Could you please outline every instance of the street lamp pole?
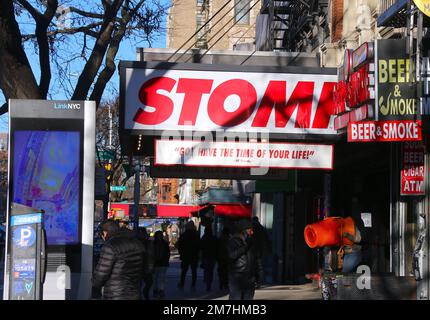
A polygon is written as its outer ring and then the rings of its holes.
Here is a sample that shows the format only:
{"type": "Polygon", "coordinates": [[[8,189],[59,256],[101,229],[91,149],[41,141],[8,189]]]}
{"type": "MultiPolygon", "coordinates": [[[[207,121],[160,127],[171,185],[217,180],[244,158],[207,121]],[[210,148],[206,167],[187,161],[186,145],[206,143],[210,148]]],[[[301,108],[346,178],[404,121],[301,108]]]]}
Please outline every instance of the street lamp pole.
{"type": "Polygon", "coordinates": [[[139,163],[136,163],[134,169],[135,173],[134,194],[133,223],[133,229],[136,233],[137,232],[139,219],[138,216],[138,208],[140,201],[140,173],[141,169],[139,163]]]}

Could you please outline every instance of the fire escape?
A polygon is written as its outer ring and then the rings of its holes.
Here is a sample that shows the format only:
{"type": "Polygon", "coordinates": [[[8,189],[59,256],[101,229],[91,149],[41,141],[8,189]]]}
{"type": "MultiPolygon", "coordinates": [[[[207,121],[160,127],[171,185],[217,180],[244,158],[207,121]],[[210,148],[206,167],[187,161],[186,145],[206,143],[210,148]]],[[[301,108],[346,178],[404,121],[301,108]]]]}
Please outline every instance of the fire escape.
{"type": "Polygon", "coordinates": [[[265,0],[260,13],[268,15],[268,43],[266,47],[268,51],[310,52],[314,50],[328,38],[329,32],[327,20],[327,16],[329,0],[293,0],[289,1],[277,0],[265,0]]]}

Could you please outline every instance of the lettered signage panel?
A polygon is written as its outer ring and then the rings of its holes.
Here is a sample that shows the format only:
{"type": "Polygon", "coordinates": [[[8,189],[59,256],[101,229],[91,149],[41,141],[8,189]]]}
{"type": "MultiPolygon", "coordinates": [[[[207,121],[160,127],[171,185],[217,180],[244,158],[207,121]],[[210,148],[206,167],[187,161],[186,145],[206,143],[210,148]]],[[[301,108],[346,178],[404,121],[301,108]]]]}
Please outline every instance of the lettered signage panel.
{"type": "Polygon", "coordinates": [[[420,142],[407,142],[402,145],[401,159],[402,163],[401,176],[401,195],[424,195],[425,193],[424,179],[425,175],[425,166],[424,161],[425,149],[424,145],[420,142]]]}
{"type": "Polygon", "coordinates": [[[422,139],[421,121],[409,121],[373,121],[349,123],[348,128],[348,142],[388,142],[411,141],[421,141],[422,139]]]}
{"type": "Polygon", "coordinates": [[[377,75],[378,73],[377,84],[378,88],[377,107],[378,120],[409,120],[416,119],[418,112],[418,104],[416,96],[416,84],[413,82],[415,77],[415,70],[406,51],[407,46],[406,39],[383,39],[378,40],[377,61],[377,75]]]}
{"type": "Polygon", "coordinates": [[[124,121],[124,130],[139,130],[144,135],[154,131],[173,130],[212,131],[284,133],[313,134],[337,134],[334,128],[333,89],[338,76],[327,74],[311,74],[213,71],[166,69],[151,69],[126,67],[122,71],[122,81],[125,81],[123,102],[125,106],[124,121]]]}
{"type": "Polygon", "coordinates": [[[241,142],[210,142],[175,140],[156,140],[155,145],[155,165],[175,165],[198,166],[221,167],[234,167],[257,168],[265,167],[270,168],[289,168],[312,169],[333,169],[333,145],[327,145],[308,144],[294,143],[263,143],[241,142]]]}

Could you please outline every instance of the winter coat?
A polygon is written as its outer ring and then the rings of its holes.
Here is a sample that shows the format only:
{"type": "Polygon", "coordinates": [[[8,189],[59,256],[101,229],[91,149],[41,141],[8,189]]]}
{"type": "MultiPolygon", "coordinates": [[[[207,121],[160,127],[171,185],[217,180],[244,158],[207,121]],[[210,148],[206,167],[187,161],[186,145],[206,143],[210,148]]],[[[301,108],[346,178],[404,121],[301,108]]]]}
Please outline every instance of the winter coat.
{"type": "Polygon", "coordinates": [[[202,254],[202,261],[216,261],[217,257],[217,240],[213,235],[209,235],[205,234],[201,239],[200,242],[200,246],[202,254]]]}
{"type": "Polygon", "coordinates": [[[181,261],[198,261],[200,247],[199,243],[200,239],[198,232],[195,230],[186,230],[179,238],[177,244],[178,251],[180,255],[181,261]]]}
{"type": "Polygon", "coordinates": [[[271,251],[271,245],[266,229],[259,223],[254,222],[253,224],[254,238],[254,242],[261,256],[269,255],[271,251]]]}
{"type": "Polygon", "coordinates": [[[133,237],[128,233],[123,232],[108,239],[101,250],[100,258],[94,272],[92,281],[95,288],[99,288],[104,287],[103,298],[110,300],[136,300],[140,299],[140,286],[143,275],[147,272],[147,265],[145,259],[145,251],[143,243],[138,239],[133,237]]]}
{"type": "Polygon", "coordinates": [[[262,281],[263,277],[263,268],[261,258],[257,247],[250,238],[248,242],[240,236],[242,235],[237,234],[230,238],[227,249],[228,249],[229,265],[229,271],[232,276],[238,276],[249,281],[262,281]]]}
{"type": "Polygon", "coordinates": [[[218,263],[224,265],[228,264],[229,260],[228,251],[228,244],[230,236],[223,235],[218,239],[217,246],[217,257],[218,263]]]}
{"type": "Polygon", "coordinates": [[[155,265],[155,260],[154,245],[154,241],[152,240],[147,239],[143,240],[140,240],[143,242],[145,249],[146,267],[147,265],[145,277],[146,276],[153,273],[155,265]]]}

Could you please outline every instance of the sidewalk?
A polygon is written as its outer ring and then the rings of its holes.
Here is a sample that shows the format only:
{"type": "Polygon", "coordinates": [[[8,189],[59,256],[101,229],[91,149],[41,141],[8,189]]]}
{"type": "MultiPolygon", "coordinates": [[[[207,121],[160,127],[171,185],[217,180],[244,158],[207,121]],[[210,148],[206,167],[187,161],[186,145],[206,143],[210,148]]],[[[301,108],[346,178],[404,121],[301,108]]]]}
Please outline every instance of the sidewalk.
{"type": "MultiPolygon", "coordinates": [[[[203,281],[203,269],[198,268],[197,275],[197,282],[195,291],[191,291],[191,270],[188,270],[184,289],[178,289],[177,285],[179,281],[181,270],[179,257],[175,251],[172,251],[170,265],[167,272],[166,283],[166,294],[165,299],[174,300],[228,300],[228,291],[218,289],[218,282],[217,269],[215,266],[214,275],[213,288],[211,292],[207,292],[203,281]]],[[[322,300],[321,291],[311,283],[303,285],[267,285],[256,290],[254,299],[259,300],[322,300]]]]}

